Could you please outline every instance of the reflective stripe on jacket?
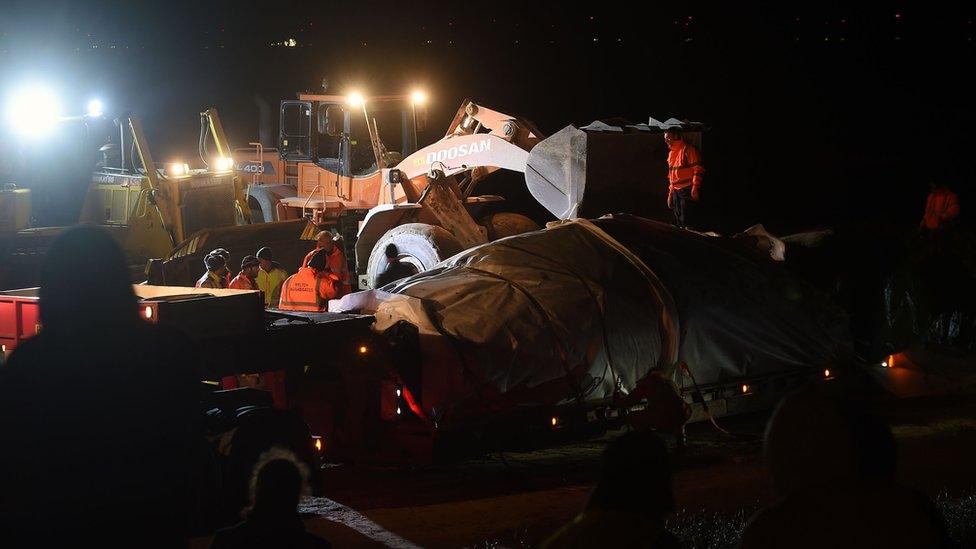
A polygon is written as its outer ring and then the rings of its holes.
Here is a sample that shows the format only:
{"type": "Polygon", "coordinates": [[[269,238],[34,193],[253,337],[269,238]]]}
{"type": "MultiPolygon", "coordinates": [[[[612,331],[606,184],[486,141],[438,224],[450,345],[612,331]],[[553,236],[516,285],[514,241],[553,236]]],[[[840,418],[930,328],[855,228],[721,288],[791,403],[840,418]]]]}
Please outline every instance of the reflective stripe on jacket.
{"type": "Polygon", "coordinates": [[[210,288],[219,289],[225,287],[225,278],[219,276],[215,273],[211,271],[207,271],[195,284],[195,288],[210,288]]]}
{"type": "Polygon", "coordinates": [[[264,270],[259,268],[257,279],[257,288],[264,292],[265,307],[275,307],[279,304],[280,290],[282,285],[288,277],[288,273],[275,264],[270,272],[264,270]]]}
{"type": "Polygon", "coordinates": [[[670,190],[680,189],[690,186],[700,186],[704,168],[701,162],[700,155],[695,147],[680,140],[672,142],[668,155],[668,162],[669,170],[668,177],[670,190]]]}
{"type": "Polygon", "coordinates": [[[940,188],[931,192],[928,197],[926,203],[926,207],[923,222],[925,227],[930,230],[936,230],[941,228],[960,214],[960,209],[957,194],[947,188],[940,188]]]}
{"type": "Polygon", "coordinates": [[[327,309],[329,299],[335,298],[336,293],[331,279],[327,276],[319,276],[312,268],[304,267],[287,279],[282,286],[280,302],[278,307],[283,310],[306,311],[323,311],[327,309]]]}

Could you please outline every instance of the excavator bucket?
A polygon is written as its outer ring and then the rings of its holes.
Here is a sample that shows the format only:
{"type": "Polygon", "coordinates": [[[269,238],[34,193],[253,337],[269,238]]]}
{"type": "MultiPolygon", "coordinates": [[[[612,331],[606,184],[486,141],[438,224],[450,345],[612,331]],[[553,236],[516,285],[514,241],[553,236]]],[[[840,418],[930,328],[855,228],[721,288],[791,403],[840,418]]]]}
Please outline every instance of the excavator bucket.
{"type": "Polygon", "coordinates": [[[148,283],[154,285],[193,286],[205,271],[203,259],[211,250],[224,247],[230,254],[229,270],[235,274],[239,271],[241,260],[248,255],[255,255],[258,249],[266,246],[272,249],[275,260],[289,273],[297,272],[304,257],[314,246],[315,235],[318,231],[315,225],[306,219],[254,224],[203,230],[196,232],[178,246],[164,259],[151,260],[148,269],[148,283]]]}
{"type": "MultiPolygon", "coordinates": [[[[540,142],[530,151],[525,174],[527,187],[535,199],[559,219],[599,217],[606,214],[625,212],[653,219],[670,219],[671,215],[666,204],[668,185],[667,147],[660,128],[645,126],[610,126],[599,122],[583,128],[570,125],[540,142]]],[[[693,131],[685,130],[682,134],[688,142],[700,147],[700,129],[696,127],[693,131]]]]}

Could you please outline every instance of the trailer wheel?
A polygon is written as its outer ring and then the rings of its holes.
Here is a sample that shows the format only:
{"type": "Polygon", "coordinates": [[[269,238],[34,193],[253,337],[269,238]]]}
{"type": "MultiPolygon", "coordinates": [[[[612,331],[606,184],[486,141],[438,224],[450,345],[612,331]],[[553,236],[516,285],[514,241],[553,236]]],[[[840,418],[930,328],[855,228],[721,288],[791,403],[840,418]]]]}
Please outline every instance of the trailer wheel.
{"type": "Polygon", "coordinates": [[[540,229],[539,225],[529,218],[521,214],[509,212],[500,212],[483,217],[480,222],[487,230],[487,235],[490,241],[501,239],[506,237],[533,231],[540,229]]]}
{"type": "Polygon", "coordinates": [[[442,227],[421,223],[409,223],[390,229],[378,240],[371,251],[367,265],[367,277],[370,287],[375,288],[378,277],[387,269],[388,262],[384,252],[388,244],[395,244],[399,251],[400,262],[411,266],[417,272],[428,270],[441,261],[463,250],[463,246],[453,235],[442,227]]]}

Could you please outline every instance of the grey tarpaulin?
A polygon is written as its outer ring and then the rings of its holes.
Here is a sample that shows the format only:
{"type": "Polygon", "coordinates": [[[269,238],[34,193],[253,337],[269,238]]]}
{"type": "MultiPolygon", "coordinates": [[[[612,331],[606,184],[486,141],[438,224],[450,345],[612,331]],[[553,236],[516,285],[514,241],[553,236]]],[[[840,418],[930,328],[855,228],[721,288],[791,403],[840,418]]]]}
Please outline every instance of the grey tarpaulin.
{"type": "Polygon", "coordinates": [[[425,383],[423,407],[453,408],[478,388],[479,398],[492,400],[492,406],[553,405],[564,402],[609,398],[617,388],[624,394],[653,369],[663,369],[667,375],[676,361],[678,326],[672,300],[658,279],[628,250],[587,221],[573,221],[551,226],[547,229],[497,241],[457,254],[434,269],[403,280],[391,290],[400,295],[385,298],[381,292],[372,294],[383,301],[377,307],[377,328],[381,330],[402,318],[419,325],[423,334],[431,325],[457,344],[457,361],[425,361],[424,376],[427,380],[460,379],[450,385],[425,383]],[[427,318],[418,320],[417,300],[421,302],[427,318]],[[456,369],[465,370],[459,379],[456,369]]]}
{"type": "Polygon", "coordinates": [[[820,367],[834,358],[838,350],[851,345],[848,317],[841,309],[790,274],[783,266],[770,260],[768,253],[761,253],[747,238],[707,236],[632,216],[616,216],[594,221],[598,226],[640,257],[665,285],[675,300],[681,324],[680,358],[688,363],[699,384],[730,382],[799,369],[820,367]]]}
{"type": "Polygon", "coordinates": [[[615,383],[624,394],[654,368],[669,374],[678,359],[686,360],[700,384],[725,382],[806,368],[819,368],[849,341],[846,317],[744,239],[706,236],[638,218],[624,217],[557,223],[546,229],[500,240],[457,254],[432,270],[403,280],[388,292],[365,293],[369,299],[349,295],[362,303],[374,301],[379,331],[401,319],[417,324],[421,332],[455,341],[454,358],[424,361],[424,378],[442,380],[435,389],[425,380],[423,408],[451,409],[478,392],[478,399],[491,400],[491,409],[606,398],[613,393],[615,383]]]}

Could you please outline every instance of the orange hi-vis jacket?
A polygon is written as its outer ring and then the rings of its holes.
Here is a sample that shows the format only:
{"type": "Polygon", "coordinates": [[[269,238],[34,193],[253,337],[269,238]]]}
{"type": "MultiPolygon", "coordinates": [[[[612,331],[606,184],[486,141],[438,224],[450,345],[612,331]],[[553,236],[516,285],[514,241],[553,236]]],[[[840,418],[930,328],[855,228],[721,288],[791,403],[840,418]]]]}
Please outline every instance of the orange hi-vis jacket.
{"type": "Polygon", "coordinates": [[[232,280],[228,286],[229,289],[248,290],[258,290],[256,282],[245,275],[243,271],[242,271],[232,280]]]}
{"type": "Polygon", "coordinates": [[[668,158],[669,171],[668,176],[670,190],[682,189],[691,186],[697,187],[701,184],[702,176],[705,170],[701,162],[700,155],[695,147],[680,139],[671,143],[668,158]]]}
{"type": "MultiPolygon", "coordinates": [[[[348,266],[344,254],[339,246],[334,246],[332,251],[327,257],[327,266],[332,273],[337,276],[334,278],[340,282],[337,286],[337,290],[342,290],[338,293],[336,298],[341,297],[351,292],[350,276],[348,266]]],[[[306,254],[301,267],[307,267],[308,263],[315,252],[320,248],[317,247],[306,254]]]]}
{"type": "Polygon", "coordinates": [[[930,230],[935,230],[939,229],[959,215],[960,211],[960,207],[957,195],[952,191],[946,188],[942,187],[932,191],[927,198],[926,207],[923,219],[924,227],[930,230]]]}
{"type": "Polygon", "coordinates": [[[282,286],[279,309],[286,310],[317,312],[327,310],[328,300],[336,297],[336,292],[333,280],[325,273],[319,273],[308,267],[302,267],[298,272],[287,279],[282,286]]]}

